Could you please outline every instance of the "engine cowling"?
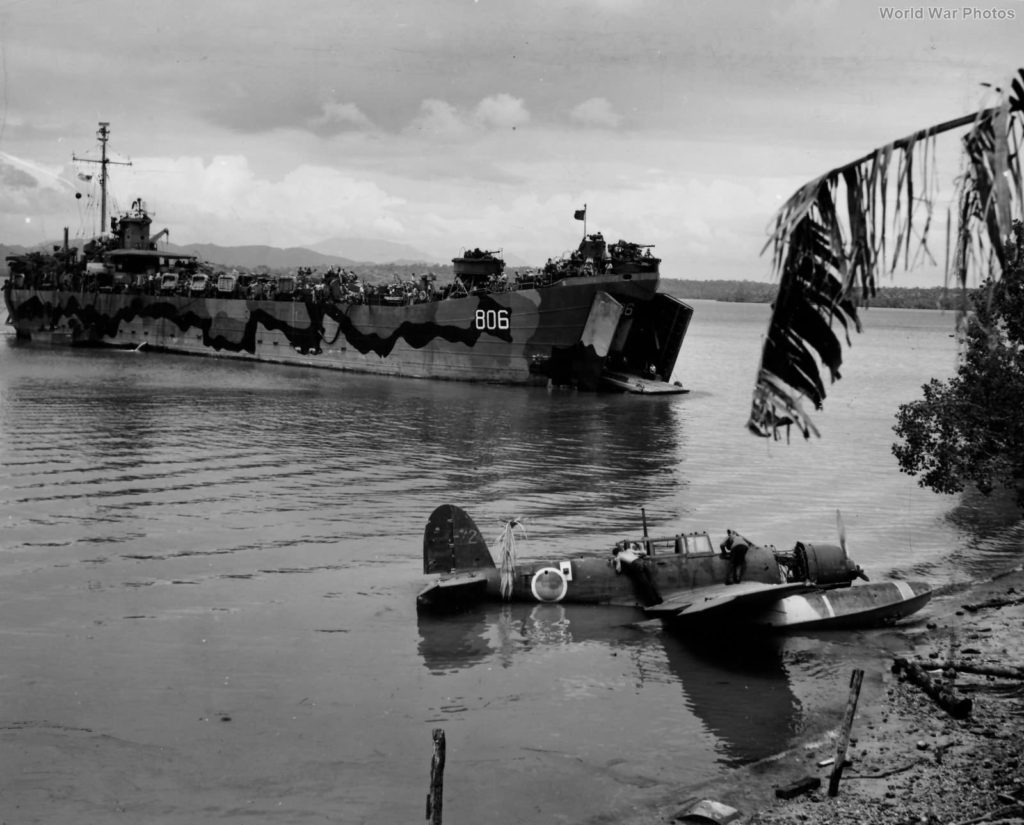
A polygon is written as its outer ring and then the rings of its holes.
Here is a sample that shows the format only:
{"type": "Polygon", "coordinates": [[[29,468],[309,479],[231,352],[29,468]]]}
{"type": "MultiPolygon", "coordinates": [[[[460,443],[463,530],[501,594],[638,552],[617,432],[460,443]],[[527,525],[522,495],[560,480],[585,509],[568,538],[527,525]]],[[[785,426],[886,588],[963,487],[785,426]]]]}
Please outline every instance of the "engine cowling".
{"type": "Polygon", "coordinates": [[[820,585],[827,585],[849,583],[861,573],[860,567],[850,560],[846,552],[841,546],[829,544],[816,544],[797,542],[794,553],[798,568],[804,579],[820,585]]]}

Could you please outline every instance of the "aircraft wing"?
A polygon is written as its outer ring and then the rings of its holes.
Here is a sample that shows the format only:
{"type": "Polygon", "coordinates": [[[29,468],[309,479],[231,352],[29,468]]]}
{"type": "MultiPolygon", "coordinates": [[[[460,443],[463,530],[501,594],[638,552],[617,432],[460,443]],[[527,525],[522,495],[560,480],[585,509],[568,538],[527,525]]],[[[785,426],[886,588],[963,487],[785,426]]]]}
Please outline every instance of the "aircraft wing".
{"type": "Polygon", "coordinates": [[[705,591],[709,592],[718,590],[720,586],[716,585],[712,587],[697,588],[681,590],[672,594],[665,596],[660,604],[644,608],[645,614],[652,618],[669,618],[686,609],[698,599],[701,592],[705,591]]]}
{"type": "Polygon", "coordinates": [[[743,582],[733,585],[720,584],[680,591],[668,597],[660,604],[645,609],[645,613],[652,618],[670,619],[674,621],[704,619],[718,616],[724,619],[739,618],[745,614],[759,611],[788,596],[820,589],[815,585],[806,583],[772,584],[753,582],[743,582]]]}

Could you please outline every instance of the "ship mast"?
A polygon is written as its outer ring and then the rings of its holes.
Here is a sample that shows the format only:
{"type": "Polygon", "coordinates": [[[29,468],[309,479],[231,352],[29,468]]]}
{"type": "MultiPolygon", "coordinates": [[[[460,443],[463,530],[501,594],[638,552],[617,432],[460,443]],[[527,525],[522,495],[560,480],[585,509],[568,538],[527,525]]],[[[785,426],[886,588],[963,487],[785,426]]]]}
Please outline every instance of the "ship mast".
{"type": "Polygon", "coordinates": [[[79,162],[86,162],[97,163],[101,165],[100,179],[101,199],[101,211],[100,234],[106,231],[107,182],[108,178],[107,165],[111,164],[131,166],[131,162],[122,162],[110,160],[107,156],[107,144],[109,137],[109,122],[100,122],[97,137],[100,141],[101,147],[101,160],[77,157],[73,154],[73,160],[79,162]]]}

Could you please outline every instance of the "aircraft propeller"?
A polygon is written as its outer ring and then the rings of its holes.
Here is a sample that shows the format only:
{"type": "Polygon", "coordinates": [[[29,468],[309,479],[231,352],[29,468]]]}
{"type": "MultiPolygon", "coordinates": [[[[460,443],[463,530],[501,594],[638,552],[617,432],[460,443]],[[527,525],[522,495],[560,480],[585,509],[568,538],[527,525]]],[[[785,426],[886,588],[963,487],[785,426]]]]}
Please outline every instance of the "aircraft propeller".
{"type": "MultiPolygon", "coordinates": [[[[845,558],[849,561],[849,556],[847,548],[846,533],[845,524],[841,515],[841,511],[837,508],[836,515],[838,536],[841,549],[845,558]]],[[[865,581],[869,581],[868,576],[859,565],[856,565],[854,573],[856,577],[863,579],[865,581]]]]}
{"type": "Polygon", "coordinates": [[[846,534],[845,525],[840,510],[837,508],[836,513],[837,528],[840,546],[845,556],[848,555],[847,551],[846,534]]]}

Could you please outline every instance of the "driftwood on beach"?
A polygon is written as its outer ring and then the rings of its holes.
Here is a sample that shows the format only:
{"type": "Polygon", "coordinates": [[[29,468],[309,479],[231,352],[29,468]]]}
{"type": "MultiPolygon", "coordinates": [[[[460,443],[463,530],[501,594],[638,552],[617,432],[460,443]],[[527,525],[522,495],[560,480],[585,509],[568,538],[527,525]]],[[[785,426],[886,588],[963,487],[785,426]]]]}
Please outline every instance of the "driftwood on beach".
{"type": "Polygon", "coordinates": [[[910,681],[919,687],[943,709],[955,718],[962,719],[970,715],[973,705],[972,699],[958,695],[955,690],[933,680],[918,663],[909,660],[903,657],[895,657],[892,669],[894,673],[904,676],[910,681]]]}
{"type": "Polygon", "coordinates": [[[1002,825],[1000,824],[1011,825],[1020,822],[1020,818],[1024,813],[1024,803],[1016,803],[999,808],[980,816],[965,820],[960,820],[952,825],[981,825],[981,823],[989,823],[989,825],[1002,825]]]}
{"type": "Polygon", "coordinates": [[[962,605],[964,609],[972,613],[987,608],[994,608],[1012,605],[1024,604],[1024,597],[1018,598],[994,598],[982,602],[965,604],[962,605]]]}
{"type": "Polygon", "coordinates": [[[968,662],[931,662],[919,660],[907,660],[912,664],[916,665],[925,671],[939,669],[1007,679],[1024,680],[1024,667],[1003,667],[991,665],[976,664],[968,662]]]}

